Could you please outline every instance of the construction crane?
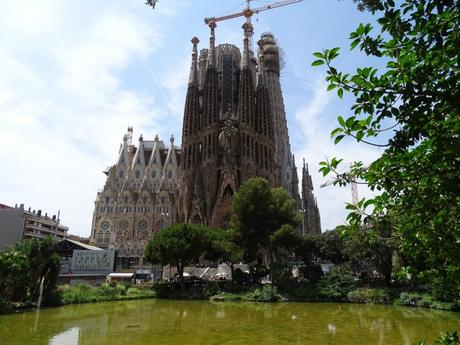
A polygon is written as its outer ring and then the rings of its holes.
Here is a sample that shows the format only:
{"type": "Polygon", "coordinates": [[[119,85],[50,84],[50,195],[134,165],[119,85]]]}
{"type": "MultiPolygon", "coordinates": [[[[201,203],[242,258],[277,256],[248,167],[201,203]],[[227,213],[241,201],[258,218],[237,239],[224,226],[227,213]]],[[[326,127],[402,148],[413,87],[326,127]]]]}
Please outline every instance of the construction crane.
{"type": "Polygon", "coordinates": [[[253,14],[257,14],[260,12],[272,9],[289,5],[297,3],[304,1],[305,0],[287,0],[275,2],[261,7],[255,8],[251,8],[250,5],[251,0],[246,0],[247,6],[243,11],[236,13],[222,16],[218,17],[209,17],[204,19],[205,24],[209,25],[210,23],[214,23],[243,16],[249,21],[253,14]]]}
{"type": "MultiPolygon", "coordinates": [[[[357,206],[357,205],[359,201],[358,193],[356,176],[350,172],[347,173],[347,179],[350,184],[351,189],[351,193],[352,205],[357,206]]],[[[333,184],[340,179],[336,178],[332,178],[320,186],[320,188],[323,188],[333,184]]],[[[361,169],[367,170],[370,166],[365,166],[361,169]]],[[[350,163],[350,167],[351,169],[351,165],[350,163]]]]}
{"type": "MultiPolygon", "coordinates": [[[[359,201],[358,196],[358,192],[357,188],[356,177],[351,175],[349,177],[349,181],[351,189],[351,193],[352,205],[356,206],[357,205],[359,201]]],[[[319,187],[322,188],[329,186],[333,184],[339,179],[336,178],[334,178],[327,181],[319,187]]]]}

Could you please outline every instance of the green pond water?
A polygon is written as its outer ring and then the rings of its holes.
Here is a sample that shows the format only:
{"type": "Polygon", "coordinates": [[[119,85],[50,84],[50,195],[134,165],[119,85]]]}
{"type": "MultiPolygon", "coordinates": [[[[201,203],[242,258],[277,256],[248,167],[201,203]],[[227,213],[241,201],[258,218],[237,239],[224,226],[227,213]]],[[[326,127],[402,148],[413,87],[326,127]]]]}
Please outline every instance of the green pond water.
{"type": "Polygon", "coordinates": [[[460,313],[453,313],[401,307],[341,304],[289,303],[216,303],[205,301],[174,301],[149,299],[144,300],[102,303],[68,306],[10,315],[0,315],[0,345],[32,345],[36,344],[57,345],[77,345],[96,344],[100,345],[193,344],[241,344],[245,345],[258,344],[338,344],[342,345],[373,344],[411,344],[423,338],[430,343],[438,336],[440,331],[451,330],[460,330],[460,313]]]}

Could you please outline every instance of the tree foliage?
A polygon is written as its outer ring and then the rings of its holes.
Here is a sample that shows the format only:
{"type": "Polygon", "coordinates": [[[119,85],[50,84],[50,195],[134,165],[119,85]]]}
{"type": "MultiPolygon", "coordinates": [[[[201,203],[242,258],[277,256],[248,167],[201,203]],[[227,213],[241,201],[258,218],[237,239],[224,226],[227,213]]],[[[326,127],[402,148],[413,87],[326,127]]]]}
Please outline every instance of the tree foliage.
{"type": "Polygon", "coordinates": [[[151,9],[155,9],[155,7],[157,3],[160,0],[146,0],[145,3],[147,5],[151,7],[153,8],[151,9]]]}
{"type": "Polygon", "coordinates": [[[200,259],[206,254],[206,251],[211,245],[210,229],[204,226],[196,224],[188,224],[180,223],[160,230],[147,244],[145,248],[145,256],[148,261],[154,264],[168,265],[176,266],[180,279],[183,280],[183,271],[185,266],[194,263],[198,263],[200,259]]]}
{"type": "Polygon", "coordinates": [[[236,235],[234,231],[230,229],[229,230],[217,229],[210,232],[210,245],[206,252],[205,258],[209,260],[216,261],[221,260],[230,266],[231,272],[231,278],[233,281],[234,268],[234,264],[238,263],[243,261],[243,255],[244,257],[243,249],[237,244],[236,235]]]}
{"type": "Polygon", "coordinates": [[[364,228],[361,228],[345,237],[340,235],[339,231],[333,230],[325,232],[320,235],[310,235],[298,240],[296,248],[296,256],[302,263],[302,274],[307,280],[311,281],[318,277],[317,272],[317,262],[327,262],[336,265],[346,265],[356,276],[360,278],[361,283],[384,285],[390,285],[393,274],[393,258],[396,254],[396,250],[392,238],[386,237],[385,232],[386,228],[371,232],[364,228]]]}
{"type": "Polygon", "coordinates": [[[378,17],[380,33],[376,33],[371,24],[360,24],[356,30],[350,34],[351,49],[358,48],[367,55],[382,59],[387,63],[383,72],[372,66],[357,69],[355,73],[340,72],[332,64],[339,54],[339,47],[314,54],[318,59],[312,65],[327,65],[328,91],[335,90],[340,98],[348,91],[354,98],[350,116],[338,116],[339,127],[331,133],[336,145],[347,136],[358,142],[383,148],[383,154],[366,169],[361,161],[353,163],[351,173],[339,174],[341,160],[335,158],[322,164],[321,170],[325,175],[332,173],[337,175],[337,183],[343,186],[351,182],[351,175],[367,184],[372,191],[379,192],[378,196],[367,200],[363,199],[356,205],[349,205],[348,225],[344,230],[355,231],[365,224],[372,228],[391,219],[392,235],[397,241],[409,264],[406,269],[413,272],[440,293],[440,298],[452,298],[460,292],[460,154],[460,84],[459,80],[460,44],[460,0],[407,0],[396,3],[392,0],[381,0],[377,6],[371,9],[378,17]]]}
{"type": "Polygon", "coordinates": [[[0,295],[13,302],[36,302],[38,298],[40,281],[44,278],[44,303],[49,302],[52,296],[55,291],[60,267],[60,258],[52,238],[50,237],[40,240],[35,239],[29,240],[25,240],[4,251],[0,251],[0,295]]]}
{"type": "Polygon", "coordinates": [[[277,255],[284,249],[291,250],[294,246],[297,236],[296,228],[300,222],[300,216],[295,206],[295,201],[289,197],[285,190],[281,188],[271,188],[265,179],[259,177],[250,179],[244,183],[233,197],[232,204],[234,213],[231,219],[231,227],[235,232],[236,240],[244,251],[244,258],[246,262],[258,260],[262,263],[262,257],[266,257],[270,266],[274,261],[277,255]]]}
{"type": "Polygon", "coordinates": [[[382,1],[380,0],[353,0],[353,2],[357,4],[357,8],[361,11],[369,11],[378,10],[382,5],[382,1]]]}

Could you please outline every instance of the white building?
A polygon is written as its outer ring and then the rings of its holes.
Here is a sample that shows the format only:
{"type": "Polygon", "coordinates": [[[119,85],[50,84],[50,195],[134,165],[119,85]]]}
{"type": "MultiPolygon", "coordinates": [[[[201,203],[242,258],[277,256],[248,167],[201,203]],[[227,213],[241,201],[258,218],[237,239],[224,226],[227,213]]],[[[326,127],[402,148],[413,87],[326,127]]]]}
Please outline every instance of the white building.
{"type": "Polygon", "coordinates": [[[49,235],[57,241],[64,239],[67,235],[68,227],[61,224],[59,218],[54,215],[49,217],[47,213],[43,214],[42,210],[37,211],[29,209],[25,210],[23,205],[12,207],[6,205],[0,204],[0,250],[22,240],[29,238],[45,238],[49,235]]]}

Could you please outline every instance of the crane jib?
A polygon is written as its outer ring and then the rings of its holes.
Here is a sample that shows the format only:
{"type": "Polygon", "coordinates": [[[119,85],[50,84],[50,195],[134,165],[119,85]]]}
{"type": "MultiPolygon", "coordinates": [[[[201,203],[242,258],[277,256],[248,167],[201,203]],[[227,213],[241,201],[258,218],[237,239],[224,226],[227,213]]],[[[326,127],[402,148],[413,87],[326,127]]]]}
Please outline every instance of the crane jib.
{"type": "Polygon", "coordinates": [[[209,17],[204,19],[205,24],[209,24],[212,22],[216,23],[216,22],[235,18],[243,16],[247,18],[251,17],[253,14],[257,14],[260,12],[272,9],[297,3],[304,1],[305,0],[287,0],[281,1],[276,2],[260,7],[252,9],[251,8],[247,8],[240,12],[223,16],[217,17],[209,17]]]}

